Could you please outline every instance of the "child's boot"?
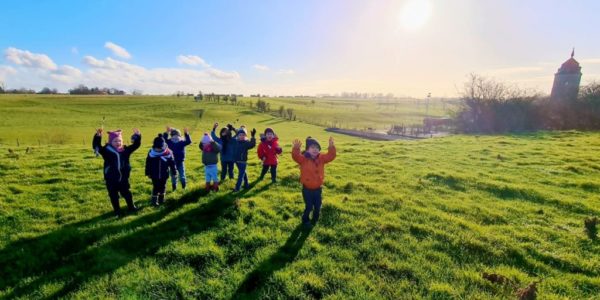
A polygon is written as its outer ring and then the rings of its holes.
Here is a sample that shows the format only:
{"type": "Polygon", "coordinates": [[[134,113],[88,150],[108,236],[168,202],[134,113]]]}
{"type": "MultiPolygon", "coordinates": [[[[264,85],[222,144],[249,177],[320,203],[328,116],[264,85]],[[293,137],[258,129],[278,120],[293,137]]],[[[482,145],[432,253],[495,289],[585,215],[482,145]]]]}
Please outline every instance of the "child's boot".
{"type": "Polygon", "coordinates": [[[160,193],[162,194],[158,194],[158,204],[161,205],[164,203],[165,195],[165,193],[160,193]]]}
{"type": "Polygon", "coordinates": [[[213,189],[213,191],[218,192],[219,190],[219,182],[215,182],[212,187],[213,189]]]}
{"type": "Polygon", "coordinates": [[[184,181],[182,181],[181,184],[183,190],[186,190],[186,182],[184,181]]]}
{"type": "Polygon", "coordinates": [[[210,183],[208,182],[206,182],[205,188],[207,192],[210,192],[212,187],[210,183]]]}
{"type": "Polygon", "coordinates": [[[158,206],[158,195],[154,195],[153,193],[151,203],[153,206],[158,206]]]}
{"type": "Polygon", "coordinates": [[[175,191],[177,186],[176,187],[176,183],[172,183],[172,190],[175,191]]]}

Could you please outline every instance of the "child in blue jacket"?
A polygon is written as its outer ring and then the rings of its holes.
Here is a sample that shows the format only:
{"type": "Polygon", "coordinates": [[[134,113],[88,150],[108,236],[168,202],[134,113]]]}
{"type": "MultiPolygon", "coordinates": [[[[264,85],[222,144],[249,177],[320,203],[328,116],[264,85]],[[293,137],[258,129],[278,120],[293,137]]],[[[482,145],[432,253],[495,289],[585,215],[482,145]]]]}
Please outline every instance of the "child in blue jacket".
{"type": "MultiPolygon", "coordinates": [[[[235,187],[234,191],[236,192],[240,190],[242,182],[244,182],[244,190],[249,188],[248,178],[246,172],[247,163],[248,155],[248,150],[254,148],[256,145],[256,138],[255,140],[256,129],[253,128],[251,132],[251,139],[248,141],[246,128],[243,126],[238,130],[233,143],[234,149],[234,158],[236,166],[238,169],[238,178],[235,187]]],[[[230,126],[229,130],[235,131],[234,126],[230,126]]]]}
{"type": "Polygon", "coordinates": [[[215,131],[219,124],[215,123],[211,132],[211,136],[214,141],[218,143],[221,147],[221,173],[220,177],[221,181],[224,181],[228,174],[230,179],[234,179],[234,173],[233,169],[234,165],[234,157],[233,134],[229,128],[225,127],[220,130],[219,136],[216,135],[215,131]]]}
{"type": "MultiPolygon", "coordinates": [[[[164,133],[163,136],[169,149],[172,151],[174,158],[174,162],[177,169],[179,175],[179,179],[181,183],[181,186],[185,191],[186,187],[186,178],[184,162],[186,153],[185,148],[192,143],[189,133],[188,129],[184,128],[185,140],[181,136],[181,132],[175,128],[167,127],[167,132],[164,133]],[[170,133],[170,140],[168,137],[168,133],[170,133]]],[[[177,187],[177,176],[171,176],[172,188],[174,192],[177,187]]]]}

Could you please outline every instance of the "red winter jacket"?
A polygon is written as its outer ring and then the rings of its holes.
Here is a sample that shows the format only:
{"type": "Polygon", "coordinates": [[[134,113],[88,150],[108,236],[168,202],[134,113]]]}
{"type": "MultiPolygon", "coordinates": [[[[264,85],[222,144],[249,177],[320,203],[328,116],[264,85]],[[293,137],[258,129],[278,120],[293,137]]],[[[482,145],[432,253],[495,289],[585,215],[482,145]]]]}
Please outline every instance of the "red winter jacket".
{"type": "Polygon", "coordinates": [[[277,156],[282,153],[282,149],[278,146],[278,138],[275,138],[270,141],[265,140],[260,143],[257,149],[257,153],[259,158],[263,161],[263,165],[273,166],[278,164],[277,156]]]}

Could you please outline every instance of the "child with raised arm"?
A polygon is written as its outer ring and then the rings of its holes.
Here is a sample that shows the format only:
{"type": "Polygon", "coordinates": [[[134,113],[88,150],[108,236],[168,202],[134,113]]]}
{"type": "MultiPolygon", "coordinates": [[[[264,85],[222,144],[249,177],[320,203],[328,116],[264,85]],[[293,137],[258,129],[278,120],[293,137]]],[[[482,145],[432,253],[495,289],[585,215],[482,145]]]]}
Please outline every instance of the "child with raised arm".
{"type": "Polygon", "coordinates": [[[276,183],[278,159],[278,155],[282,154],[282,148],[279,146],[278,139],[272,128],[266,128],[263,135],[261,137],[261,142],[258,147],[257,152],[259,159],[261,159],[263,165],[260,177],[261,181],[263,179],[269,169],[270,169],[272,183],[276,183]]]}
{"type": "MultiPolygon", "coordinates": [[[[234,158],[236,166],[238,169],[238,178],[234,189],[234,193],[240,190],[242,186],[242,180],[244,184],[244,189],[248,189],[249,185],[248,178],[246,172],[247,163],[248,155],[248,150],[254,148],[256,145],[256,140],[255,138],[256,130],[253,128],[251,132],[251,138],[249,141],[247,137],[247,131],[244,126],[237,130],[237,134],[233,143],[234,147],[234,158]]],[[[230,130],[234,130],[231,125],[230,130]]]]}
{"type": "Polygon", "coordinates": [[[124,146],[121,129],[108,132],[108,143],[104,145],[101,144],[103,129],[97,129],[96,133],[93,138],[93,149],[102,156],[104,163],[103,173],[106,186],[114,212],[117,217],[121,217],[121,212],[119,202],[119,195],[125,199],[129,212],[135,212],[138,208],[134,205],[129,180],[131,169],[129,159],[131,154],[139,148],[141,144],[141,132],[137,129],[133,129],[133,134],[131,138],[132,145],[124,146]]]}
{"type": "Polygon", "coordinates": [[[168,148],[172,151],[177,171],[179,176],[172,176],[171,178],[172,188],[174,192],[177,187],[177,181],[178,177],[181,184],[182,189],[186,190],[186,176],[184,162],[186,153],[185,148],[192,143],[189,133],[188,129],[184,128],[184,138],[182,138],[181,133],[178,129],[169,127],[167,127],[167,132],[163,133],[163,137],[166,141],[168,148]],[[170,138],[167,137],[170,133],[170,138]]]}
{"type": "Polygon", "coordinates": [[[234,174],[233,170],[234,166],[234,159],[233,132],[227,127],[232,127],[230,124],[226,127],[221,128],[218,137],[215,131],[219,124],[215,123],[211,132],[211,136],[214,141],[218,143],[221,147],[220,158],[221,156],[221,174],[220,176],[221,182],[225,180],[228,174],[230,180],[234,178],[234,174]]]}
{"type": "Polygon", "coordinates": [[[320,154],[321,147],[317,140],[309,136],[306,140],[306,146],[305,151],[301,152],[301,142],[297,139],[293,141],[292,158],[300,165],[300,181],[303,186],[302,193],[305,204],[305,208],[302,217],[302,222],[305,228],[311,228],[318,221],[322,202],[322,186],[324,182],[324,166],[335,159],[336,155],[336,150],[333,138],[329,137],[329,142],[328,153],[320,154]],[[312,220],[312,225],[309,219],[310,212],[313,211],[312,220]]]}
{"type": "Polygon", "coordinates": [[[145,173],[152,181],[153,187],[151,204],[154,206],[158,206],[164,203],[166,188],[166,184],[168,180],[170,171],[171,176],[176,176],[177,172],[174,159],[172,152],[168,147],[164,139],[162,134],[158,134],[158,136],[154,139],[152,148],[150,150],[147,155],[145,173]]]}
{"type": "Polygon", "coordinates": [[[219,189],[218,168],[217,168],[219,152],[221,151],[221,145],[214,141],[208,133],[204,133],[204,135],[199,146],[202,152],[202,163],[204,164],[205,172],[205,179],[206,185],[205,187],[207,192],[213,191],[217,192],[219,189]]]}

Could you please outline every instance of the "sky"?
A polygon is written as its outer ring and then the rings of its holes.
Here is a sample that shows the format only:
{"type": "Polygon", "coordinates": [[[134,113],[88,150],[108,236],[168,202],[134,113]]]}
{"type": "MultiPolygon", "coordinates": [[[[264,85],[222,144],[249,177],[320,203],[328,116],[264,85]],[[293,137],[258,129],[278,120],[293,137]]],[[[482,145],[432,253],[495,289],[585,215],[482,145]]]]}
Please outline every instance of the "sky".
{"type": "Polygon", "coordinates": [[[9,0],[3,2],[0,18],[0,79],[7,88],[56,88],[63,92],[80,84],[121,89],[127,92],[138,90],[146,94],[172,94],[178,91],[188,92],[284,95],[338,94],[343,92],[390,93],[403,97],[454,97],[459,95],[468,74],[474,73],[529,90],[549,94],[554,74],[575,47],[575,58],[582,66],[582,85],[600,79],[600,19],[596,16],[600,8],[600,1],[528,0],[381,0],[373,1],[351,0],[171,1],[135,0],[121,1],[9,0]]]}

